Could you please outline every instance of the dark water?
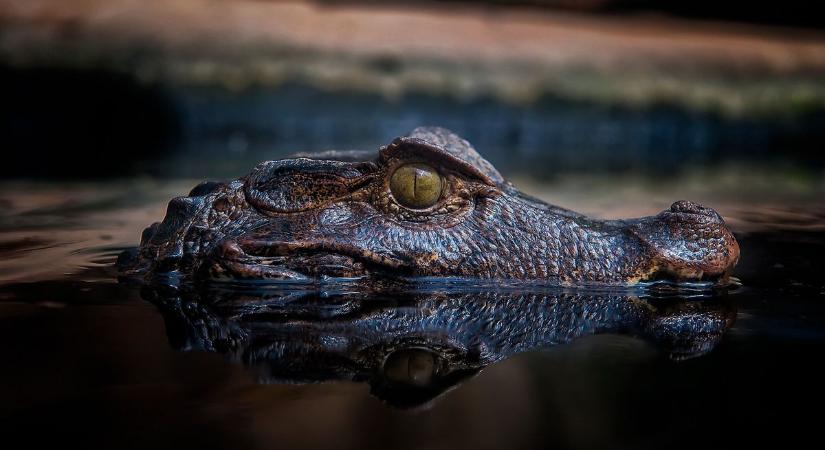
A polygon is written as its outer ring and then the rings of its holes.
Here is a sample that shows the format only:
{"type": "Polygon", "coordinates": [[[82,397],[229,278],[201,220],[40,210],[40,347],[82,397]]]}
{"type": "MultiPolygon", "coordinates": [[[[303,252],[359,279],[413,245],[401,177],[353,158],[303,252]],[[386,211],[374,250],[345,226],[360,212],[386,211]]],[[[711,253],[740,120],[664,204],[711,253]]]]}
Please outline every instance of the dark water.
{"type": "MultiPolygon", "coordinates": [[[[512,290],[447,291],[436,288],[369,296],[348,291],[306,292],[150,288],[118,282],[111,265],[119,250],[136,242],[141,228],[161,216],[167,198],[192,184],[130,179],[103,183],[7,183],[2,186],[0,225],[0,427],[5,448],[76,444],[91,448],[599,448],[741,447],[762,444],[790,446],[818,438],[822,418],[818,410],[825,398],[819,361],[825,347],[825,281],[821,259],[825,251],[825,209],[813,194],[805,201],[754,200],[699,198],[719,208],[736,230],[743,256],[736,272],[743,286],[727,293],[656,297],[638,291],[512,290]]],[[[591,192],[582,193],[587,202],[557,186],[551,199],[599,215],[636,215],[656,210],[669,194],[643,187],[619,209],[591,192]]]]}

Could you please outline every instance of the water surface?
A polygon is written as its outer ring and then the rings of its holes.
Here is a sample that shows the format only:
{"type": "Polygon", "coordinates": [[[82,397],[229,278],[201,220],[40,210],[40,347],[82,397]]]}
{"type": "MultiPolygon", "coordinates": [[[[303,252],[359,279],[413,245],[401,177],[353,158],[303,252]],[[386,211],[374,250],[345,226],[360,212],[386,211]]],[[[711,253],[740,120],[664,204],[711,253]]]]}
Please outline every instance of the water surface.
{"type": "Polygon", "coordinates": [[[111,265],[120,249],[135,245],[142,227],[162,217],[167,199],[188,190],[197,180],[131,179],[85,183],[5,182],[0,189],[0,321],[0,429],[7,440],[37,445],[75,443],[93,448],[596,448],[736,447],[769,442],[787,446],[817,437],[823,390],[817,362],[825,343],[825,280],[820,259],[825,249],[825,209],[817,191],[785,189],[780,192],[736,193],[721,184],[679,182],[661,186],[612,180],[570,180],[553,185],[519,184],[555,203],[602,217],[626,217],[655,213],[683,196],[716,207],[734,228],[743,252],[736,274],[743,285],[731,293],[695,298],[656,298],[627,292],[525,291],[424,292],[370,296],[344,292],[308,293],[163,290],[118,282],[111,265]]]}

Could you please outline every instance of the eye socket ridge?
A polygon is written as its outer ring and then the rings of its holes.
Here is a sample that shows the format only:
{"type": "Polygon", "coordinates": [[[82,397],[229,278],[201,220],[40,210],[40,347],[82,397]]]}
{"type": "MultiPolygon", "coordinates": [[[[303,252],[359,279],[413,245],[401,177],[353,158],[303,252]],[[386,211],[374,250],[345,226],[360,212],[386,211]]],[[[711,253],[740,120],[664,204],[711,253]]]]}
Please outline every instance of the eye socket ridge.
{"type": "Polygon", "coordinates": [[[446,182],[443,176],[437,169],[423,162],[408,162],[400,165],[394,169],[389,179],[389,186],[391,194],[400,205],[412,209],[422,210],[433,206],[441,200],[444,193],[446,182]]]}
{"type": "MultiPolygon", "coordinates": [[[[438,161],[440,166],[462,174],[468,177],[490,186],[498,186],[505,182],[500,174],[472,148],[464,149],[452,149],[444,147],[416,136],[398,137],[391,143],[379,150],[379,162],[385,163],[396,160],[420,159],[426,161],[438,161]]],[[[464,141],[465,145],[470,146],[464,141]]]]}

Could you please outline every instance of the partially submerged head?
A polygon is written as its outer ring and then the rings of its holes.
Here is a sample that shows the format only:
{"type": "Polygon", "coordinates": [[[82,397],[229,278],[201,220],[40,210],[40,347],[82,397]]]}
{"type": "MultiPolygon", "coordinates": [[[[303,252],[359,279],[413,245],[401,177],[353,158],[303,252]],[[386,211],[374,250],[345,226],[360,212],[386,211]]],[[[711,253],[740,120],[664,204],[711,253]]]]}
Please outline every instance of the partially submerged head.
{"type": "Polygon", "coordinates": [[[202,183],[186,196],[171,200],[165,219],[145,229],[138,252],[121,257],[121,267],[132,273],[177,271],[217,279],[312,280],[322,276],[341,277],[422,276],[536,280],[572,284],[588,282],[622,284],[657,278],[680,280],[713,280],[726,276],[738,260],[739,249],[735,239],[716,211],[682,200],[658,215],[634,220],[600,221],[526,197],[506,180],[463,139],[441,128],[420,128],[380,149],[373,158],[351,158],[352,154],[332,152],[318,156],[262,162],[249,175],[227,183],[202,183]]]}

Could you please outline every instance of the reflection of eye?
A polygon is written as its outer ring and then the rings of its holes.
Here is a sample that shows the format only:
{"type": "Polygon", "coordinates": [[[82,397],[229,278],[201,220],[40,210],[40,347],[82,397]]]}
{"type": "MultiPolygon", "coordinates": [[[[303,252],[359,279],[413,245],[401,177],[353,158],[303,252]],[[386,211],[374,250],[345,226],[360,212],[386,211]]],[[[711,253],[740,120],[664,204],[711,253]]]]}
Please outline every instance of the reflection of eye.
{"type": "Polygon", "coordinates": [[[415,209],[422,209],[433,205],[440,199],[443,187],[441,175],[433,168],[424,164],[408,164],[400,167],[392,174],[390,181],[390,189],[393,195],[398,202],[407,207],[415,209]]]}
{"type": "Polygon", "coordinates": [[[434,355],[427,351],[415,349],[407,349],[394,352],[387,359],[384,365],[384,372],[387,378],[393,382],[411,385],[424,386],[429,384],[435,372],[435,360],[434,355]]]}

